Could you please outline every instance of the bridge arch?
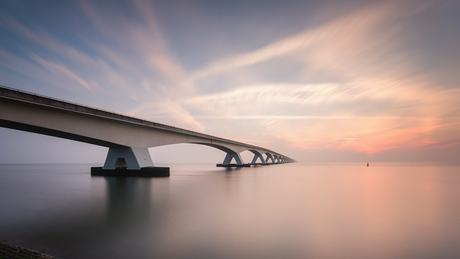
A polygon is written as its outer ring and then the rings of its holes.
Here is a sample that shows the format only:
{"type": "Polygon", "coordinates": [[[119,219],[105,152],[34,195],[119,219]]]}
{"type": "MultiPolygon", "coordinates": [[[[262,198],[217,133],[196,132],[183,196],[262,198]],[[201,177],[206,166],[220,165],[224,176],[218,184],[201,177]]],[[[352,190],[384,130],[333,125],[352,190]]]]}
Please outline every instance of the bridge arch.
{"type": "MultiPolygon", "coordinates": [[[[108,153],[103,169],[116,169],[118,161],[122,160],[126,162],[127,169],[138,169],[143,167],[154,166],[154,165],[147,148],[123,147],[110,147],[108,153]]],[[[262,157],[264,152],[256,149],[223,143],[198,142],[195,141],[191,142],[177,142],[173,144],[186,144],[184,143],[202,145],[212,147],[227,153],[221,165],[228,166],[234,161],[236,166],[240,166],[245,165],[240,153],[246,151],[252,152],[254,156],[250,164],[255,165],[258,159],[260,160],[260,164],[267,164],[267,161],[262,157]]],[[[172,144],[167,144],[159,146],[166,146],[172,144]]],[[[271,163],[274,163],[273,158],[271,163]]]]}
{"type": "Polygon", "coordinates": [[[267,152],[265,152],[266,156],[266,160],[264,160],[268,163],[269,160],[273,161],[272,162],[272,163],[276,163],[275,162],[274,158],[271,153],[267,152]]]}
{"type": "Polygon", "coordinates": [[[212,143],[198,142],[189,142],[195,144],[196,144],[209,146],[220,150],[226,152],[226,155],[222,164],[223,165],[228,165],[234,160],[237,165],[243,165],[243,160],[241,157],[240,153],[243,151],[242,148],[234,147],[229,147],[228,145],[212,143]]]}
{"type": "Polygon", "coordinates": [[[263,152],[258,150],[252,149],[247,150],[251,152],[254,154],[253,160],[252,158],[251,164],[253,164],[253,165],[257,164],[257,160],[260,160],[261,164],[267,164],[266,160],[264,159],[262,153],[263,155],[263,152]]]}
{"type": "Polygon", "coordinates": [[[227,153],[223,163],[221,164],[224,165],[229,165],[233,159],[237,165],[243,165],[243,160],[241,156],[241,152],[247,151],[251,152],[254,156],[250,164],[253,165],[257,164],[257,160],[260,160],[261,165],[262,164],[267,164],[267,162],[263,157],[263,155],[264,151],[252,148],[237,146],[230,145],[222,143],[218,144],[214,143],[192,142],[190,143],[209,146],[218,149],[227,153]]]}

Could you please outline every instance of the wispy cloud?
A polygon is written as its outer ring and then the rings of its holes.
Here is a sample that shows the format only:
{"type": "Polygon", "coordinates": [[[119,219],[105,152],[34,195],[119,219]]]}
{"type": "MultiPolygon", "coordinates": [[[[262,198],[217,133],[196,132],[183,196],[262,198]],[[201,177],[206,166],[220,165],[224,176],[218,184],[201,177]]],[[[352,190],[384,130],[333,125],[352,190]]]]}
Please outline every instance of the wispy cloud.
{"type": "MultiPolygon", "coordinates": [[[[266,46],[251,52],[240,54],[222,59],[214,62],[209,65],[194,72],[190,76],[192,80],[196,80],[218,74],[223,73],[269,61],[273,59],[290,56],[295,59],[300,53],[300,58],[304,58],[305,52],[312,48],[320,52],[314,53],[308,52],[308,60],[314,59],[320,62],[316,67],[327,62],[329,66],[335,61],[341,61],[345,54],[356,58],[356,54],[367,50],[355,48],[359,44],[360,47],[368,46],[367,51],[370,47],[375,48],[374,44],[379,44],[378,40],[373,40],[367,37],[369,32],[373,30],[384,18],[390,16],[394,8],[389,5],[382,5],[378,6],[368,7],[356,11],[352,13],[315,28],[306,30],[296,35],[271,43],[266,46]],[[366,45],[359,41],[368,41],[366,45]],[[335,54],[341,54],[336,57],[335,54]]],[[[382,45],[389,44],[387,48],[393,45],[390,41],[385,41],[382,45]]],[[[339,65],[335,65],[333,69],[345,69],[339,65]]]]}
{"type": "Polygon", "coordinates": [[[215,102],[227,102],[231,103],[240,102],[253,102],[280,103],[303,104],[324,104],[342,102],[352,102],[367,99],[373,100],[412,101],[419,101],[424,97],[424,102],[428,101],[432,101],[441,95],[447,98],[456,92],[452,90],[439,93],[429,89],[425,89],[420,85],[412,84],[403,82],[381,81],[361,81],[349,83],[301,84],[267,84],[243,86],[231,91],[205,95],[195,96],[188,99],[183,103],[190,104],[201,104],[205,103],[210,106],[215,102]]]}
{"type": "Polygon", "coordinates": [[[205,128],[201,124],[197,122],[196,118],[189,113],[189,111],[176,102],[170,99],[167,99],[160,102],[151,102],[145,103],[126,113],[127,115],[145,118],[150,118],[154,120],[163,119],[167,119],[171,124],[190,129],[196,131],[203,132],[205,128]]]}
{"type": "MultiPolygon", "coordinates": [[[[133,8],[139,18],[136,22],[115,8],[102,12],[101,7],[94,3],[80,1],[78,5],[94,27],[102,35],[98,38],[88,38],[83,34],[76,32],[78,42],[63,41],[40,27],[31,28],[24,25],[12,17],[4,16],[5,26],[23,39],[41,47],[43,51],[26,51],[25,54],[30,60],[21,59],[30,66],[40,67],[54,75],[54,83],[59,87],[67,87],[68,83],[65,78],[69,79],[91,92],[97,91],[106,94],[106,98],[114,98],[115,90],[132,100],[132,105],[138,108],[124,108],[127,114],[148,119],[155,118],[153,110],[158,111],[159,107],[166,116],[162,122],[202,131],[203,127],[189,115],[188,111],[174,103],[174,99],[193,92],[193,86],[186,76],[180,65],[170,53],[167,43],[156,20],[155,14],[152,4],[146,1],[135,1],[133,8]],[[117,19],[115,23],[107,15],[111,16],[116,15],[117,19]],[[89,52],[98,53],[94,55],[89,52]]],[[[9,65],[11,69],[18,71],[24,66],[9,65]]],[[[9,53],[16,61],[21,58],[9,53]]],[[[23,71],[31,76],[30,71],[23,71]]]]}
{"type": "MultiPolygon", "coordinates": [[[[384,150],[433,146],[439,143],[458,143],[460,89],[453,87],[443,87],[411,47],[418,39],[412,35],[413,17],[424,14],[439,6],[430,1],[418,6],[394,1],[382,3],[369,3],[341,12],[326,8],[317,12],[318,17],[330,17],[317,23],[307,23],[292,35],[278,38],[250,51],[238,52],[230,46],[221,46],[232,50],[228,57],[219,52],[219,58],[211,58],[206,65],[200,66],[203,61],[188,60],[188,67],[182,64],[185,59],[193,59],[193,55],[183,57],[183,45],[169,41],[184,39],[177,28],[162,19],[153,3],[149,1],[135,1],[121,6],[80,0],[77,5],[82,13],[80,18],[90,25],[83,28],[75,27],[75,34],[68,39],[38,26],[25,25],[18,17],[2,16],[3,26],[18,36],[19,45],[26,41],[16,53],[0,48],[1,64],[4,68],[32,77],[38,81],[54,82],[57,88],[71,82],[72,90],[97,96],[124,113],[134,116],[233,138],[248,139],[247,134],[253,134],[254,142],[275,145],[283,143],[294,150],[317,149],[351,150],[371,154],[384,150]],[[33,50],[27,48],[28,43],[34,45],[33,50]]],[[[202,51],[206,53],[207,39],[193,39],[202,44],[202,51]]],[[[176,21],[186,27],[188,21],[176,21]]]]}
{"type": "Polygon", "coordinates": [[[151,119],[152,113],[147,107],[158,110],[159,107],[168,107],[172,109],[161,109],[168,114],[174,123],[181,121],[180,125],[202,129],[198,122],[193,120],[184,109],[172,108],[171,100],[193,93],[194,87],[187,78],[180,64],[171,54],[166,40],[157,21],[154,9],[151,3],[146,1],[135,1],[134,6],[141,21],[136,23],[127,18],[121,18],[125,35],[120,35],[120,31],[105,19],[97,7],[87,2],[81,2],[82,9],[99,31],[104,34],[130,48],[119,51],[115,48],[102,45],[100,43],[86,42],[94,48],[108,60],[120,69],[108,69],[107,74],[113,77],[115,81],[121,82],[128,77],[135,85],[126,84],[125,91],[135,91],[137,94],[135,98],[139,103],[137,108],[131,109],[128,113],[132,115],[151,119]],[[150,103],[155,102],[154,108],[150,103]]]}
{"type": "Polygon", "coordinates": [[[87,82],[77,75],[64,66],[60,64],[51,61],[45,60],[36,55],[31,56],[35,61],[55,74],[62,74],[74,80],[84,87],[88,90],[90,91],[94,91],[94,88],[98,88],[97,84],[87,82]]]}
{"type": "MultiPolygon", "coordinates": [[[[336,149],[349,149],[372,154],[383,150],[405,147],[420,147],[441,141],[442,137],[435,133],[448,126],[442,118],[451,114],[458,114],[457,101],[460,97],[459,89],[441,90],[427,83],[430,75],[417,73],[419,67],[411,56],[399,50],[407,40],[404,14],[408,14],[406,7],[391,3],[360,9],[316,28],[309,29],[291,37],[277,41],[254,51],[218,60],[190,75],[193,80],[207,80],[207,78],[227,78],[246,68],[264,65],[268,69],[265,73],[273,73],[279,65],[270,60],[283,58],[285,64],[289,62],[302,69],[302,73],[290,83],[273,83],[265,82],[249,85],[236,85],[228,91],[191,97],[183,101],[184,105],[197,112],[195,118],[206,119],[274,120],[266,131],[298,148],[315,149],[329,148],[336,149]],[[306,83],[310,80],[318,81],[318,74],[326,75],[321,79],[325,83],[306,83]],[[299,115],[299,110],[303,111],[308,115],[299,115]],[[395,24],[393,20],[398,20],[401,24],[395,24]]],[[[257,70],[257,78],[264,70],[257,70]]],[[[457,120],[455,115],[447,120],[457,120]]]]}

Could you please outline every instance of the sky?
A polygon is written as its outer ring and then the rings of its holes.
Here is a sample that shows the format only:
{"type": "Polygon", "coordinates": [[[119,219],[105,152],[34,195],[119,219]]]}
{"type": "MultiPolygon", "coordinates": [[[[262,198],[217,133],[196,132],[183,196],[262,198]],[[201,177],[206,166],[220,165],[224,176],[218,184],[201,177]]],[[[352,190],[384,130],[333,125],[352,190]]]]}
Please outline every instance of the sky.
{"type": "MultiPolygon", "coordinates": [[[[0,0],[0,85],[11,87],[140,118],[260,146],[273,150],[302,162],[457,162],[460,152],[460,40],[460,1],[454,1],[174,1],[26,1],[0,0]]],[[[41,135],[0,128],[0,163],[104,163],[107,148],[41,135]]],[[[225,154],[212,148],[186,144],[150,148],[154,163],[187,162],[221,162],[225,154]]]]}

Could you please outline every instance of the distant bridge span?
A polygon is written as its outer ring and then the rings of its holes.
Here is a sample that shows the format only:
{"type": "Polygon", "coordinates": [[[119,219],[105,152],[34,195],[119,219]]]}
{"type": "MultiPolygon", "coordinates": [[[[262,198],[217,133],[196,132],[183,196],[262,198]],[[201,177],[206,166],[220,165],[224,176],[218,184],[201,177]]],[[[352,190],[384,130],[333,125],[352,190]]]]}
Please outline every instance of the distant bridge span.
{"type": "Polygon", "coordinates": [[[19,130],[68,139],[106,147],[110,148],[102,170],[113,170],[120,166],[130,170],[138,170],[142,168],[154,166],[148,150],[151,147],[182,143],[190,143],[211,146],[227,153],[221,166],[241,166],[245,165],[240,155],[242,151],[249,151],[255,154],[251,164],[268,164],[294,162],[291,158],[265,148],[166,125],[127,116],[53,98],[6,87],[0,85],[0,127],[4,127],[19,130]],[[234,160],[236,164],[230,164],[234,160]]]}

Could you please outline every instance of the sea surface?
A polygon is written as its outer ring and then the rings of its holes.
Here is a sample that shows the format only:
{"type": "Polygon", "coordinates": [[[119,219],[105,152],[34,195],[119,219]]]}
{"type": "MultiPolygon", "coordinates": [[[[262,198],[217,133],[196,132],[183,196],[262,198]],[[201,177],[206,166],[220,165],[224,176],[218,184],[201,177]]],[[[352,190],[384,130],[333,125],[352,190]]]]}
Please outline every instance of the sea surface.
{"type": "Polygon", "coordinates": [[[171,164],[171,176],[167,178],[134,178],[90,177],[90,165],[0,165],[0,241],[44,252],[59,258],[298,258],[460,258],[460,165],[428,163],[371,163],[368,168],[365,163],[294,163],[236,169],[217,168],[210,164],[171,164]]]}

